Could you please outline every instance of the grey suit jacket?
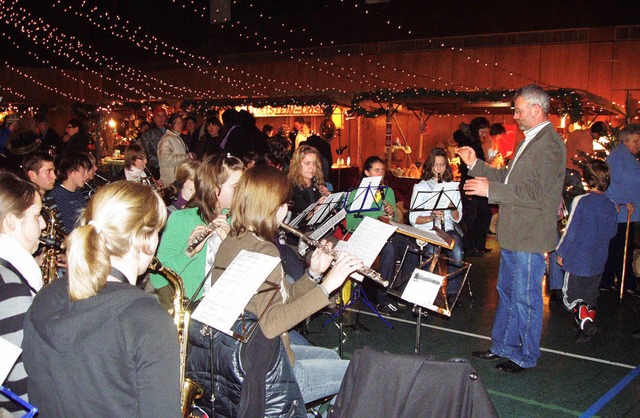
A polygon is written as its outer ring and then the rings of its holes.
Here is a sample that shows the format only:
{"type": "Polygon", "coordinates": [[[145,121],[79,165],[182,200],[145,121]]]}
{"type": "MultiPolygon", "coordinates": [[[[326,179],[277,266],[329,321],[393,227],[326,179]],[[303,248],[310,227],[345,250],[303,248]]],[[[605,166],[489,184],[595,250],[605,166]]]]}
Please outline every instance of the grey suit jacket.
{"type": "Polygon", "coordinates": [[[565,170],[565,146],[551,124],[547,124],[529,143],[511,169],[511,165],[501,169],[490,168],[483,160],[478,160],[470,174],[475,177],[487,177],[489,181],[489,203],[500,205],[497,232],[497,238],[502,249],[514,251],[541,253],[554,250],[557,239],[557,212],[560,204],[565,170]],[[508,184],[503,183],[510,170],[508,184]]]}

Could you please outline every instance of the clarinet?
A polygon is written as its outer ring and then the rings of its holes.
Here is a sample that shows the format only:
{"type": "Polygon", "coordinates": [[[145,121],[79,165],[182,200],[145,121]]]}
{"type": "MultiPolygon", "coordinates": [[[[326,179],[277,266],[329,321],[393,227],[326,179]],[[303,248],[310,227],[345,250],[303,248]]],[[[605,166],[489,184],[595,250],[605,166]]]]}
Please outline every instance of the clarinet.
{"type": "MultiPolygon", "coordinates": [[[[440,228],[443,232],[445,229],[445,227],[444,216],[440,219],[440,228]]],[[[438,173],[437,176],[437,183],[442,183],[442,177],[440,173],[438,173]]],[[[435,226],[435,219],[434,221],[434,228],[435,226]]],[[[444,214],[444,212],[442,213],[444,214]]]]}
{"type": "MultiPolygon", "coordinates": [[[[204,240],[208,238],[210,234],[221,226],[215,224],[215,220],[206,225],[207,229],[202,232],[194,237],[188,244],[187,249],[186,248],[187,253],[192,253],[204,240]]],[[[231,214],[229,211],[226,215],[227,220],[230,218],[231,214]]]]}
{"type": "MultiPolygon", "coordinates": [[[[320,191],[320,187],[321,185],[317,178],[318,177],[313,176],[311,181],[312,183],[313,188],[319,191],[320,191]]],[[[320,192],[323,197],[329,196],[332,193],[328,192],[324,193],[320,192]]]]}
{"type": "MultiPolygon", "coordinates": [[[[280,228],[298,237],[309,246],[317,247],[332,257],[335,261],[338,256],[338,252],[334,249],[320,243],[320,241],[310,238],[300,231],[285,224],[281,224],[280,228]]],[[[384,287],[388,286],[389,282],[383,278],[378,272],[368,267],[365,266],[357,270],[357,272],[372,279],[384,287]]]]}

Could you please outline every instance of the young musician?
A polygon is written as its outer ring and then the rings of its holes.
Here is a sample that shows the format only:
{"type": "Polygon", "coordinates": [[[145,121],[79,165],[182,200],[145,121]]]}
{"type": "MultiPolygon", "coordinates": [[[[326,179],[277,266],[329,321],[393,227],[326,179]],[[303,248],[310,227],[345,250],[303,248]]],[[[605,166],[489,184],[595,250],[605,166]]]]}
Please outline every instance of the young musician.
{"type": "MultiPolygon", "coordinates": [[[[265,396],[263,410],[244,411],[253,416],[281,416],[290,409],[293,400],[302,397],[306,403],[337,393],[348,363],[340,359],[334,351],[318,347],[290,345],[288,331],[298,323],[329,304],[329,295],[340,287],[349,274],[363,266],[362,260],[343,252],[326,275],[333,258],[317,248],[311,258],[310,265],[305,275],[293,284],[286,282],[281,263],[271,272],[257,294],[252,297],[245,310],[254,317],[262,316],[245,349],[241,349],[236,341],[220,333],[214,338],[214,361],[221,366],[216,368],[215,410],[223,416],[238,416],[238,408],[258,399],[252,396],[265,396]],[[240,355],[248,356],[241,369],[234,359],[240,355]],[[269,356],[270,352],[279,353],[274,364],[269,356]],[[266,282],[280,287],[275,289],[266,282]],[[256,349],[255,343],[264,348],[256,349]],[[271,290],[261,294],[260,290],[271,290]],[[294,381],[300,389],[295,388],[294,381]]],[[[291,187],[284,173],[272,167],[259,165],[246,171],[239,182],[231,209],[233,215],[230,235],[223,241],[217,254],[212,279],[213,284],[242,249],[278,257],[278,250],[272,242],[287,213],[291,187]]]]}
{"type": "MultiPolygon", "coordinates": [[[[195,193],[186,208],[172,213],[162,236],[157,256],[164,266],[175,271],[183,278],[187,297],[195,298],[203,294],[201,290],[198,295],[194,294],[213,264],[216,253],[221,241],[226,237],[229,230],[226,213],[230,207],[236,185],[244,169],[242,162],[234,157],[212,156],[206,158],[198,168],[195,175],[195,193]],[[188,245],[195,237],[204,234],[205,238],[192,252],[187,252],[188,245]]],[[[164,304],[172,300],[172,289],[165,278],[159,275],[152,275],[152,284],[156,288],[164,304]]],[[[204,290],[208,289],[209,284],[205,283],[204,290]]]]}
{"type": "MultiPolygon", "coordinates": [[[[346,224],[347,230],[353,232],[360,224],[365,216],[377,219],[381,216],[387,216],[393,220],[398,222],[400,214],[396,207],[395,193],[390,187],[384,186],[384,179],[386,172],[386,164],[379,156],[370,156],[364,161],[362,177],[382,176],[381,187],[377,190],[372,190],[375,202],[372,205],[371,210],[364,210],[360,212],[349,212],[346,217],[346,224]]],[[[383,246],[380,255],[380,267],[379,271],[383,278],[391,282],[395,274],[396,246],[393,241],[394,239],[405,241],[400,237],[394,237],[383,246]]],[[[377,308],[381,313],[390,314],[397,311],[397,307],[389,298],[385,289],[381,288],[376,289],[377,308]]],[[[355,209],[350,207],[357,195],[364,192],[363,190],[355,190],[349,194],[347,201],[347,207],[350,211],[355,209]]]]}
{"type": "Polygon", "coordinates": [[[54,160],[50,155],[42,152],[37,152],[27,155],[23,161],[23,170],[28,179],[38,187],[41,196],[43,196],[54,188],[56,179],[54,160]]]}
{"type": "Polygon", "coordinates": [[[318,150],[308,145],[302,145],[295,150],[292,157],[288,176],[293,186],[293,194],[292,196],[293,206],[291,210],[294,218],[312,203],[318,201],[324,196],[328,195],[329,191],[324,184],[324,179],[322,173],[322,168],[321,157],[318,150]]]}
{"type": "Polygon", "coordinates": [[[67,234],[71,232],[74,228],[80,212],[87,204],[87,196],[81,191],[88,178],[88,173],[92,166],[91,161],[87,155],[82,153],[71,153],[62,158],[59,165],[59,176],[61,183],[55,186],[50,194],[56,204],[53,208],[59,216],[61,229],[67,234]]]}
{"type": "Polygon", "coordinates": [[[42,416],[136,416],[141,417],[180,416],[179,359],[176,325],[154,297],[135,286],[137,277],[146,271],[158,244],[158,234],[166,220],[166,207],[156,192],[146,186],[131,182],[120,181],[104,186],[93,196],[79,220],[79,224],[67,239],[68,275],[50,283],[37,294],[26,317],[23,350],[24,363],[29,376],[29,400],[39,408],[42,416]]]}
{"type": "Polygon", "coordinates": [[[171,212],[178,210],[183,209],[195,193],[195,185],[194,181],[196,172],[202,161],[195,159],[188,159],[179,164],[176,170],[176,179],[173,184],[169,186],[170,192],[175,197],[168,209],[171,212]]]}
{"type": "Polygon", "coordinates": [[[123,180],[136,181],[139,183],[153,184],[158,189],[162,189],[164,185],[161,180],[157,180],[151,177],[151,173],[147,169],[147,154],[140,144],[133,142],[124,150],[124,170],[117,176],[117,180],[123,180]]]}
{"type": "MultiPolygon", "coordinates": [[[[450,203],[448,209],[440,210],[410,211],[409,222],[415,227],[425,230],[432,230],[434,226],[443,230],[456,241],[452,250],[444,250],[445,255],[455,261],[462,261],[463,255],[461,237],[454,225],[462,219],[462,205],[459,201],[457,207],[450,203]]],[[[430,153],[423,171],[422,181],[414,186],[411,201],[412,208],[420,208],[431,196],[427,193],[437,189],[437,184],[441,182],[449,182],[453,180],[452,169],[448,163],[445,150],[441,148],[434,148],[430,153]]],[[[460,289],[462,277],[454,277],[447,283],[447,293],[449,297],[454,297],[460,289]]],[[[457,270],[458,266],[449,263],[449,272],[457,270]]],[[[413,263],[417,264],[420,260],[415,259],[413,263]]]]}
{"type": "MultiPolygon", "coordinates": [[[[46,225],[40,213],[42,207],[41,198],[36,186],[9,173],[0,173],[0,337],[18,346],[22,344],[24,318],[35,294],[42,286],[42,273],[32,255],[37,250],[41,231],[46,225]]],[[[27,401],[27,376],[20,356],[3,385],[27,401]]],[[[22,417],[25,411],[17,404],[0,394],[0,416],[3,409],[22,417]]]]}

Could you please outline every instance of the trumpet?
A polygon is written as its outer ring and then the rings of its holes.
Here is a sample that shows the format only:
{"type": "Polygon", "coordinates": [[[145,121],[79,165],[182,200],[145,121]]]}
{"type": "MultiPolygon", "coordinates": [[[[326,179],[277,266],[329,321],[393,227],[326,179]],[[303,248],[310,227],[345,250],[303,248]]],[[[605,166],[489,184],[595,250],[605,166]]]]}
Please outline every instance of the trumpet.
{"type": "MultiPolygon", "coordinates": [[[[334,249],[320,243],[320,241],[310,238],[300,231],[285,224],[281,224],[280,228],[298,237],[309,246],[317,247],[329,255],[333,257],[334,261],[338,256],[338,252],[334,249]]],[[[365,266],[357,270],[357,272],[372,279],[384,287],[388,286],[389,282],[383,278],[377,271],[365,266]]]]}
{"type": "MultiPolygon", "coordinates": [[[[210,234],[221,226],[215,224],[215,220],[206,225],[206,230],[205,230],[197,235],[190,241],[189,241],[186,249],[187,253],[191,253],[206,239],[210,236],[210,234]]],[[[230,218],[231,214],[230,212],[227,212],[226,217],[227,221],[230,218]]]]}

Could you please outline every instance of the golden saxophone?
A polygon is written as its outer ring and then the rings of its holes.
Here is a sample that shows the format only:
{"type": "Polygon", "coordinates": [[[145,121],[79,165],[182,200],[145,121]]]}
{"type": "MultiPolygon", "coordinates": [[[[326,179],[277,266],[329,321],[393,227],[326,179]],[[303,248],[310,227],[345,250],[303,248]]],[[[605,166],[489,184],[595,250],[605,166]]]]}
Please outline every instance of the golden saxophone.
{"type": "Polygon", "coordinates": [[[180,352],[180,375],[181,409],[183,418],[192,417],[191,412],[195,400],[203,397],[204,391],[202,387],[195,381],[186,377],[186,367],[188,336],[188,331],[190,319],[190,312],[186,309],[188,301],[184,296],[184,286],[182,278],[174,271],[163,266],[161,262],[154,256],[149,266],[150,269],[161,274],[170,282],[174,289],[173,309],[172,316],[177,327],[180,352]]]}
{"type": "Polygon", "coordinates": [[[55,212],[44,205],[41,210],[41,214],[45,221],[46,227],[42,232],[39,241],[44,245],[43,262],[41,267],[43,282],[44,286],[57,278],[57,256],[61,251],[61,247],[62,243],[66,237],[64,233],[59,229],[55,212]]]}
{"type": "MultiPolygon", "coordinates": [[[[334,258],[334,261],[338,256],[338,252],[334,249],[324,245],[317,240],[308,237],[302,232],[283,223],[280,228],[298,237],[308,245],[310,246],[317,247],[334,258]]],[[[376,271],[368,267],[365,266],[357,270],[357,272],[372,279],[384,287],[387,287],[389,283],[376,271]]]]}
{"type": "MultiPolygon", "coordinates": [[[[186,251],[188,253],[192,253],[204,240],[208,238],[213,231],[214,231],[221,226],[215,224],[217,216],[213,221],[206,225],[206,230],[198,234],[190,241],[188,243],[186,251]]],[[[227,212],[226,217],[227,220],[231,217],[231,212],[227,212]]]]}

